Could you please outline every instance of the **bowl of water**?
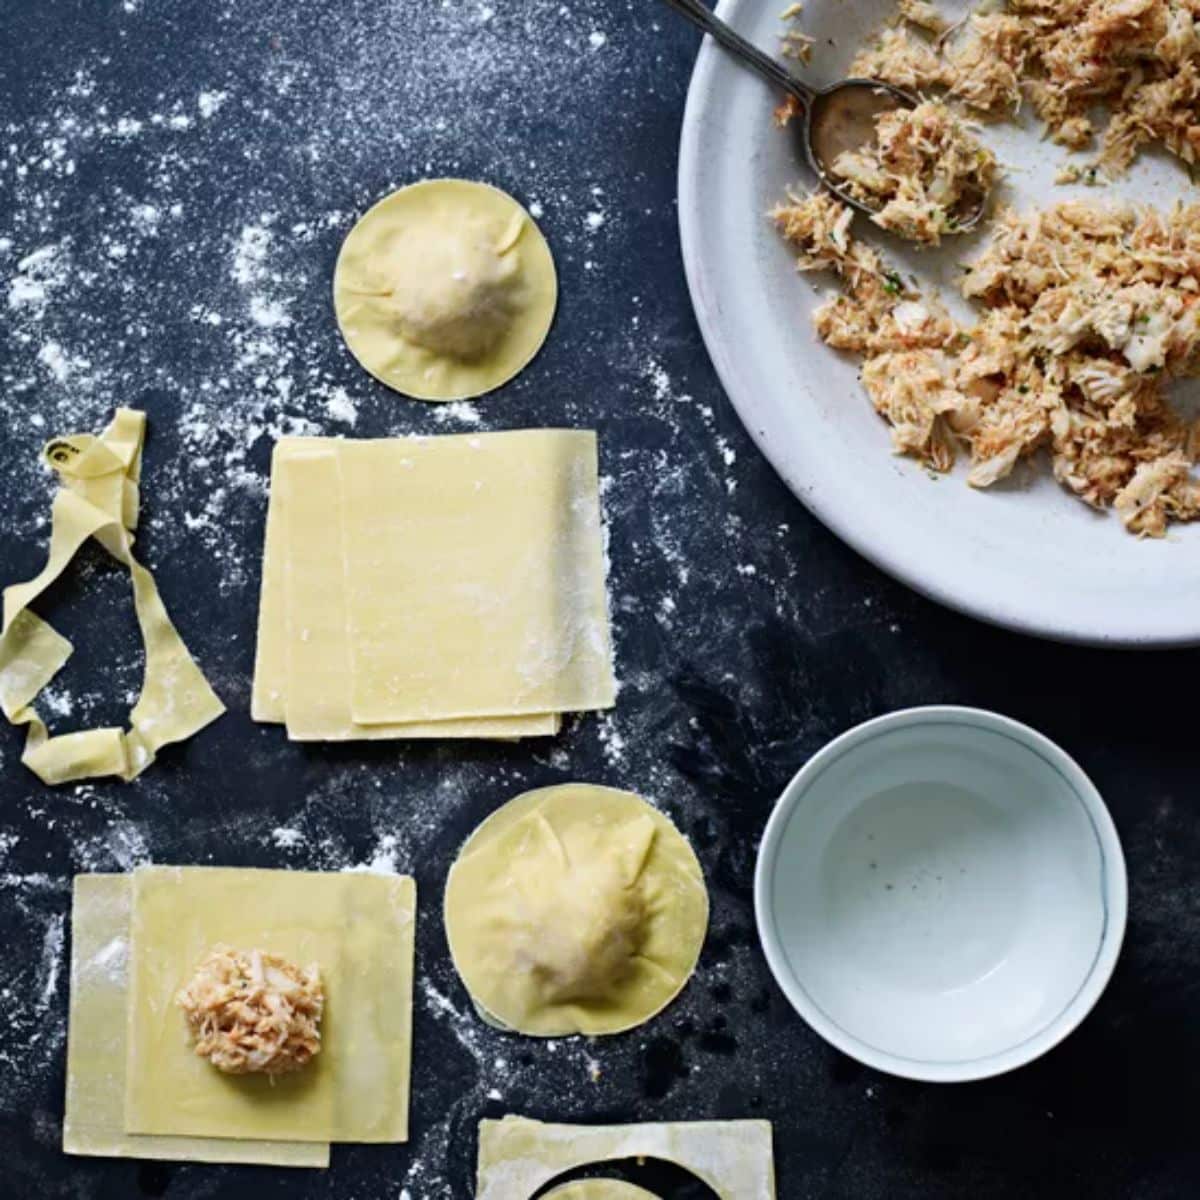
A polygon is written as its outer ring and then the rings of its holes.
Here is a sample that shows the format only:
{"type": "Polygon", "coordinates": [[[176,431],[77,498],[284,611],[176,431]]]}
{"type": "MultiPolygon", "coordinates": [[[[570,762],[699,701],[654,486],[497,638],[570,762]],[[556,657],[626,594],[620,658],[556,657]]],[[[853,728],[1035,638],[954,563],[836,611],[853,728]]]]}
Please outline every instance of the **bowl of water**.
{"type": "Polygon", "coordinates": [[[1079,1025],[1101,995],[1116,963],[1126,923],[1127,887],[1122,847],[1102,798],[1081,768],[1049,739],[1016,721],[981,710],[938,705],[893,713],[857,726],[823,748],[795,776],[776,804],[761,843],[755,881],[755,907],[760,938],[774,977],[798,1014],[832,1045],[869,1066],[906,1078],[942,1082],[975,1080],[1015,1069],[1046,1052],[1079,1025]]]}

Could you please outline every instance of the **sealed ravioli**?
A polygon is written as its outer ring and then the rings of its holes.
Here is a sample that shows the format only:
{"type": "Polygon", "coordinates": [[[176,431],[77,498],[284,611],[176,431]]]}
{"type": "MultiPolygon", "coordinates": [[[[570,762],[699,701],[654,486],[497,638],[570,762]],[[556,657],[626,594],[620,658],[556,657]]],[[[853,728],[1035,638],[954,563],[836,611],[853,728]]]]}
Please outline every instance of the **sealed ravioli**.
{"type": "Polygon", "coordinates": [[[549,331],[557,301],[557,278],[548,244],[528,213],[511,196],[489,185],[458,179],[436,179],[413,184],[385,197],[365,214],[346,237],[334,271],[334,302],[338,323],[350,351],[371,374],[402,393],[424,400],[462,400],[490,391],[514,376],[534,357],[549,331]]]}
{"type": "Polygon", "coordinates": [[[615,1034],[643,1023],[667,1005],[684,986],[694,970],[707,929],[708,898],[700,865],[690,846],[668,818],[631,793],[586,784],[569,784],[528,793],[507,804],[479,827],[465,845],[448,878],[445,900],[446,931],[456,968],[481,1012],[501,1025],[534,1036],[615,1034]]]}

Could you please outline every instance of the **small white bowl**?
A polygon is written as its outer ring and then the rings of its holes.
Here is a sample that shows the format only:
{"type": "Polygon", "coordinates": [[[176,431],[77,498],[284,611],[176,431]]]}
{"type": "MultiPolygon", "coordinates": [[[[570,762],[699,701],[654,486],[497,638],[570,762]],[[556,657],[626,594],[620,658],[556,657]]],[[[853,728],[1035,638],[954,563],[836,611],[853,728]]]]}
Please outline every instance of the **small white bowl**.
{"type": "Polygon", "coordinates": [[[809,761],[787,786],[767,825],[756,868],[755,901],[758,929],[771,970],[796,1011],[832,1045],[868,1065],[901,1077],[954,1083],[992,1076],[1026,1064],[1055,1045],[1079,1024],[1105,988],[1118,956],[1126,922],[1127,889],[1124,859],[1115,828],[1098,792],[1076,762],[1043,736],[1012,720],[981,710],[941,706],[900,711],[860,725],[831,742],[809,761]]]}

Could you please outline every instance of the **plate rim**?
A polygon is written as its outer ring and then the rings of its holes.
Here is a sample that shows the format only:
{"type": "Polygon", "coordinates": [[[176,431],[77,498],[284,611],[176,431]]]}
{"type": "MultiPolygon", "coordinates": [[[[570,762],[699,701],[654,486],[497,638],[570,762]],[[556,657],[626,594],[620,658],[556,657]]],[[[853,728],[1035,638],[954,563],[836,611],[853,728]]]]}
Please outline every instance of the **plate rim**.
{"type": "MultiPolygon", "coordinates": [[[[989,601],[987,597],[928,578],[901,553],[891,551],[837,504],[823,503],[819,489],[806,484],[781,448],[756,421],[752,406],[738,385],[737,369],[725,353],[715,307],[708,302],[704,283],[703,240],[698,220],[701,149],[699,112],[708,97],[713,75],[726,54],[708,37],[702,39],[688,86],[681,126],[677,173],[677,213],[682,257],[689,295],[705,348],[723,389],[749,436],[785,485],[812,515],[861,557],[924,598],[989,625],[1041,639],[1073,645],[1119,649],[1173,649],[1200,646],[1200,604],[1193,627],[1158,631],[1113,630],[1101,621],[1086,623],[1091,613],[1078,611],[1074,620],[1065,620],[1043,607],[1024,602],[1014,609],[989,601]]],[[[733,25],[746,0],[717,0],[716,14],[733,25]]]]}

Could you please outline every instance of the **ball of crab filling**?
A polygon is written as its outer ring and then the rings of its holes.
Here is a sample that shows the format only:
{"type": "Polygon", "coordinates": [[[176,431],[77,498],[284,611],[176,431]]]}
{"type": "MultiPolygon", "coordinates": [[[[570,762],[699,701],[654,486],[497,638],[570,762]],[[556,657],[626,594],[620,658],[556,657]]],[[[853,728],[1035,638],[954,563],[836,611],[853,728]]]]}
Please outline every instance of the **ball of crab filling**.
{"type": "Polygon", "coordinates": [[[504,247],[504,231],[487,225],[478,225],[406,240],[404,254],[395,256],[392,280],[391,303],[400,333],[406,340],[442,356],[465,361],[476,360],[488,354],[508,332],[519,309],[519,259],[515,246],[504,247]]]}
{"type": "Polygon", "coordinates": [[[640,893],[628,886],[619,864],[603,859],[577,865],[566,888],[522,886],[510,928],[514,968],[528,975],[544,1001],[559,1004],[604,998],[620,987],[632,973],[634,959],[644,939],[645,908],[640,893]]]}
{"type": "Polygon", "coordinates": [[[196,1053],[227,1074],[284,1074],[305,1067],[320,1050],[324,997],[318,967],[314,964],[302,969],[282,957],[255,949],[245,953],[219,945],[201,962],[192,978],[179,992],[175,1002],[183,1009],[196,1053]]]}

